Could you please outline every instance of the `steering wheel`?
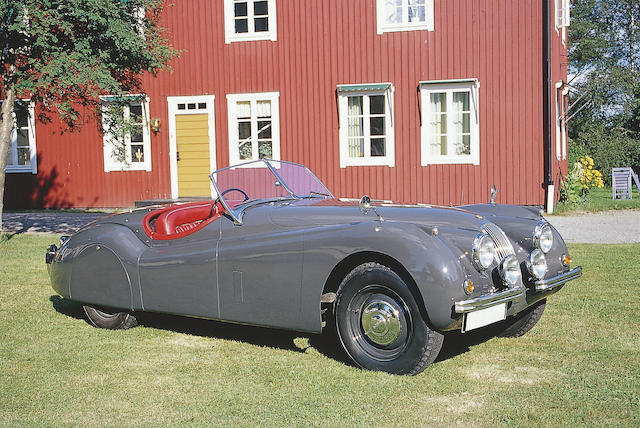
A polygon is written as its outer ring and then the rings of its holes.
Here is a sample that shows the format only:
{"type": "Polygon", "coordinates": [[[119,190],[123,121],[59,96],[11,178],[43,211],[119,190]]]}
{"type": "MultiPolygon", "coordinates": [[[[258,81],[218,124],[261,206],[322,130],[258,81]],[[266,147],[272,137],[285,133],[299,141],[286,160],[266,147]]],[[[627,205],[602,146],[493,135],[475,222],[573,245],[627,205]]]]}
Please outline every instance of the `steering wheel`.
{"type": "Polygon", "coordinates": [[[247,193],[240,189],[236,188],[229,188],[221,193],[220,195],[221,197],[232,191],[236,191],[241,193],[244,197],[244,199],[241,203],[246,201],[250,198],[249,197],[247,194],[247,193]]]}

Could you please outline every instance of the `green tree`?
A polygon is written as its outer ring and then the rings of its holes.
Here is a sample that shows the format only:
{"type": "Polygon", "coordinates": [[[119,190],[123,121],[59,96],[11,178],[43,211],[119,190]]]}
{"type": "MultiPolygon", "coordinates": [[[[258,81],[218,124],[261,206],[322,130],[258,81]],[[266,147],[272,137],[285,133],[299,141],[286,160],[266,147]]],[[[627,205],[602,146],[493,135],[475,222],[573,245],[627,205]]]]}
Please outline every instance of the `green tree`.
{"type": "Polygon", "coordinates": [[[159,22],[164,0],[3,0],[0,4],[0,39],[2,107],[0,121],[0,232],[2,228],[2,218],[5,172],[13,122],[13,109],[17,98],[27,97],[38,105],[38,121],[48,121],[55,113],[72,131],[82,126],[81,111],[86,108],[99,118],[98,96],[102,94],[120,95],[142,91],[141,78],[144,73],[154,74],[167,67],[168,62],[178,53],[170,45],[164,29],[159,22]]]}
{"type": "Polygon", "coordinates": [[[598,167],[606,174],[612,166],[640,166],[633,163],[639,159],[640,135],[640,2],[636,0],[572,0],[572,20],[569,29],[569,74],[574,76],[572,84],[587,92],[591,103],[589,108],[584,109],[568,124],[571,141],[589,151],[598,167]]]}

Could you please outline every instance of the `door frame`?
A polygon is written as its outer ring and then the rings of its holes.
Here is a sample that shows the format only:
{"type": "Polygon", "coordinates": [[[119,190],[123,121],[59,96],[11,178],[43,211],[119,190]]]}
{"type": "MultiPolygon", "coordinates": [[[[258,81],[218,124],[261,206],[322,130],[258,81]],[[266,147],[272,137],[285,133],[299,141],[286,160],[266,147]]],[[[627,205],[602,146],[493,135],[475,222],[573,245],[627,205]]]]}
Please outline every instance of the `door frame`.
{"type": "MultiPolygon", "coordinates": [[[[216,165],[215,122],[215,95],[200,95],[196,96],[167,96],[168,110],[169,140],[170,174],[171,182],[171,198],[179,198],[178,187],[177,149],[176,132],[176,115],[201,114],[205,111],[208,115],[208,128],[210,159],[210,172],[216,171],[216,165]],[[178,110],[178,103],[200,103],[205,101],[208,107],[204,110],[178,110]]],[[[211,195],[213,199],[215,192],[212,182],[210,183],[211,195]]]]}

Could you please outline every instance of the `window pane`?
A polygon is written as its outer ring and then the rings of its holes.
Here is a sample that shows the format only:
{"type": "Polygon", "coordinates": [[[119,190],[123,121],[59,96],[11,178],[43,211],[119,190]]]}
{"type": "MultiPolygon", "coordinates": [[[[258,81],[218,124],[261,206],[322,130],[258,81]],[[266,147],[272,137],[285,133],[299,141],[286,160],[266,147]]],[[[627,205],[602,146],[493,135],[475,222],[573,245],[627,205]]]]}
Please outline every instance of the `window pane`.
{"type": "Polygon", "coordinates": [[[263,15],[268,15],[268,6],[267,8],[268,2],[266,1],[258,1],[254,2],[254,15],[258,16],[263,15]]]}
{"type": "Polygon", "coordinates": [[[371,156],[385,156],[385,139],[383,138],[372,138],[371,141],[371,156]]]}
{"type": "Polygon", "coordinates": [[[20,107],[16,105],[15,110],[16,120],[18,129],[19,128],[26,128],[28,125],[28,111],[25,107],[20,107]]]}
{"type": "Polygon", "coordinates": [[[470,133],[470,113],[463,113],[462,116],[462,132],[465,133],[470,133]]]}
{"type": "Polygon", "coordinates": [[[187,106],[189,110],[195,110],[196,108],[196,103],[188,103],[188,106],[187,106]]]}
{"type": "Polygon", "coordinates": [[[185,110],[186,106],[184,103],[180,103],[179,105],[178,103],[178,109],[181,110],[185,110]]]}
{"type": "Polygon", "coordinates": [[[469,92],[453,92],[453,101],[456,111],[470,111],[470,96],[469,92]]]}
{"type": "Polygon", "coordinates": [[[255,18],[255,27],[254,31],[257,32],[263,32],[268,31],[268,18],[264,17],[265,18],[255,18]]]}
{"type": "Polygon", "coordinates": [[[257,116],[260,118],[270,118],[271,116],[271,102],[268,100],[257,101],[257,116]]]}
{"type": "Polygon", "coordinates": [[[272,142],[270,141],[260,141],[259,144],[258,150],[259,154],[259,158],[272,158],[272,142]]]}
{"type": "Polygon", "coordinates": [[[373,135],[385,135],[385,117],[374,117],[370,118],[370,134],[373,135]]]}
{"type": "Polygon", "coordinates": [[[131,145],[131,161],[134,162],[144,162],[144,150],[142,145],[131,145]]]}
{"type": "Polygon", "coordinates": [[[402,22],[402,0],[387,0],[385,4],[385,14],[386,12],[385,22],[391,24],[396,24],[402,22]]]}
{"type": "Polygon", "coordinates": [[[247,5],[246,1],[241,3],[235,3],[234,8],[234,13],[235,17],[246,17],[247,15],[247,5]]]}
{"type": "Polygon", "coordinates": [[[206,103],[198,103],[198,109],[206,109],[206,103]]]}
{"type": "Polygon", "coordinates": [[[258,121],[258,138],[261,139],[271,139],[272,132],[271,121],[258,121]]]}
{"type": "Polygon", "coordinates": [[[349,150],[349,157],[364,157],[364,138],[348,138],[349,150]]]}
{"type": "Polygon", "coordinates": [[[432,106],[432,111],[435,112],[446,112],[447,108],[446,107],[446,93],[431,93],[430,95],[430,99],[432,106]]]}
{"type": "Polygon", "coordinates": [[[131,105],[130,108],[130,122],[133,123],[142,123],[142,106],[140,105],[131,105]]]}
{"type": "Polygon", "coordinates": [[[383,95],[378,95],[374,96],[370,96],[370,113],[373,114],[384,114],[385,112],[385,96],[383,95]]]}
{"type": "Polygon", "coordinates": [[[364,136],[363,121],[363,117],[349,117],[348,120],[348,137],[360,136],[364,136]]]}
{"type": "Polygon", "coordinates": [[[470,153],[470,135],[459,135],[457,136],[456,147],[456,154],[459,155],[469,155],[470,153]]]}
{"type": "Polygon", "coordinates": [[[244,140],[251,137],[251,123],[247,121],[243,121],[238,123],[238,134],[239,140],[244,140]]]}
{"type": "Polygon", "coordinates": [[[131,142],[142,142],[143,140],[143,130],[141,126],[137,126],[132,129],[131,136],[131,142]]]}
{"type": "Polygon", "coordinates": [[[437,134],[432,137],[431,148],[431,155],[447,155],[447,136],[445,135],[438,136],[437,134]]]}
{"type": "Polygon", "coordinates": [[[252,159],[252,145],[250,141],[249,142],[241,143],[239,146],[239,156],[240,160],[248,160],[252,159]]]}
{"type": "Polygon", "coordinates": [[[246,19],[236,19],[235,22],[235,33],[247,33],[248,31],[248,20],[246,19]]]}
{"type": "Polygon", "coordinates": [[[17,159],[18,165],[30,165],[30,152],[29,147],[19,147],[17,150],[17,159]]]}
{"type": "Polygon", "coordinates": [[[241,118],[250,118],[251,114],[251,107],[250,102],[246,101],[247,102],[237,102],[236,107],[236,117],[240,119],[241,118]]]}
{"type": "Polygon", "coordinates": [[[17,147],[29,147],[29,143],[28,130],[25,128],[21,129],[18,129],[16,133],[17,133],[17,147]]]}
{"type": "Polygon", "coordinates": [[[363,97],[361,96],[351,96],[349,97],[348,98],[348,115],[352,116],[357,115],[362,115],[362,101],[363,97]]]}

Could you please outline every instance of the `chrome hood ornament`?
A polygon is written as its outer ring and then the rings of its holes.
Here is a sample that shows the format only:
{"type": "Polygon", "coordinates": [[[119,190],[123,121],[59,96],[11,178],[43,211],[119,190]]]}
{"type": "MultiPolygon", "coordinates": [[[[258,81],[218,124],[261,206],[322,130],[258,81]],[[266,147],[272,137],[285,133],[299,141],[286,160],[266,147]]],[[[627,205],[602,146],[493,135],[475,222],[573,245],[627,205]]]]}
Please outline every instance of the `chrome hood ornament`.
{"type": "Polygon", "coordinates": [[[489,204],[494,205],[495,205],[495,199],[498,192],[498,190],[495,185],[496,184],[492,184],[491,189],[490,187],[491,195],[489,203],[489,204]]]}

